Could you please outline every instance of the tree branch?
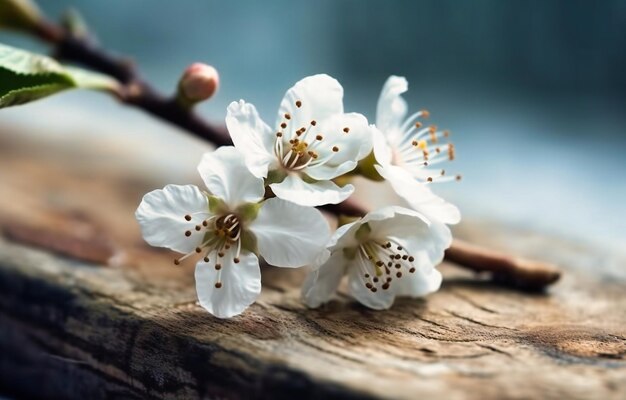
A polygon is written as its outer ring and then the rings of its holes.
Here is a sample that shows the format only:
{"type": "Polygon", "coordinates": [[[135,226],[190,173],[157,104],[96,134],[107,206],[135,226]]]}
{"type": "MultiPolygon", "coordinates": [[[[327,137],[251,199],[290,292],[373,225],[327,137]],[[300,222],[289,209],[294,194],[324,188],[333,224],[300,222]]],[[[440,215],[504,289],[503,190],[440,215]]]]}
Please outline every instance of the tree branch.
{"type": "MultiPolygon", "coordinates": [[[[218,146],[228,145],[232,144],[230,137],[224,127],[216,127],[191,110],[181,107],[174,98],[163,95],[142,79],[135,65],[127,59],[112,55],[88,38],[74,36],[67,30],[48,21],[42,21],[36,33],[38,37],[54,46],[56,58],[77,63],[115,78],[122,84],[122,89],[117,95],[123,103],[139,108],[160,119],[166,121],[218,146]]],[[[553,265],[521,259],[466,243],[456,239],[445,254],[446,260],[473,271],[491,273],[494,281],[524,290],[541,290],[557,281],[561,272],[553,265]]],[[[320,208],[337,215],[363,216],[368,210],[349,200],[337,205],[328,205],[320,208]]]]}

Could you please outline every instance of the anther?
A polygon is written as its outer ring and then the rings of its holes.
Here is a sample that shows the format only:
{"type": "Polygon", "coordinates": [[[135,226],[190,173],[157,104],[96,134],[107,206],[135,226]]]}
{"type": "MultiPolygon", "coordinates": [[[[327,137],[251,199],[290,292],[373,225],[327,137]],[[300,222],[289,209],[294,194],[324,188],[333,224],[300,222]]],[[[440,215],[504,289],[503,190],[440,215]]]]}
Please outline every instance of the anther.
{"type": "Polygon", "coordinates": [[[430,117],[430,112],[427,110],[421,110],[422,117],[426,119],[430,117]]]}
{"type": "Polygon", "coordinates": [[[370,275],[366,273],[364,276],[365,278],[369,278],[370,276],[370,275]]]}
{"type": "Polygon", "coordinates": [[[190,235],[191,237],[192,232],[190,231],[186,231],[185,234],[185,236],[189,237],[190,235]]]}
{"type": "Polygon", "coordinates": [[[174,259],[174,261],[173,261],[175,265],[180,265],[180,261],[178,259],[174,259]]]}
{"type": "Polygon", "coordinates": [[[374,283],[377,283],[379,281],[378,277],[374,277],[373,280],[374,283]]]}
{"type": "Polygon", "coordinates": [[[396,254],[394,258],[397,260],[398,260],[402,257],[401,256],[400,254],[396,254]]]}
{"type": "Polygon", "coordinates": [[[224,257],[224,253],[223,252],[219,252],[218,255],[219,258],[224,257]]]}
{"type": "Polygon", "coordinates": [[[222,268],[221,264],[216,264],[215,266],[215,270],[220,270],[222,268]]]}
{"type": "Polygon", "coordinates": [[[433,178],[432,177],[428,177],[427,180],[429,182],[433,182],[433,178]]]}
{"type": "Polygon", "coordinates": [[[409,262],[413,262],[414,261],[414,257],[412,256],[411,255],[408,259],[409,262]]]}
{"type": "Polygon", "coordinates": [[[402,246],[397,246],[397,250],[400,251],[402,251],[403,247],[402,249],[402,246]]]}
{"type": "Polygon", "coordinates": [[[323,140],[323,136],[321,135],[317,135],[316,138],[316,140],[320,141],[323,140]]]}
{"type": "Polygon", "coordinates": [[[189,215],[185,215],[184,217],[186,221],[189,221],[193,218],[189,215]]]}
{"type": "Polygon", "coordinates": [[[449,131],[444,131],[443,134],[444,137],[447,138],[449,137],[450,133],[449,131]]]}
{"type": "Polygon", "coordinates": [[[372,289],[373,285],[369,282],[367,282],[365,286],[369,289],[372,289]]]}
{"type": "Polygon", "coordinates": [[[460,175],[458,175],[454,178],[458,181],[460,181],[462,178],[462,176],[460,175]]]}
{"type": "Polygon", "coordinates": [[[350,127],[344,127],[343,130],[344,133],[348,133],[350,129],[348,128],[350,127]]]}
{"type": "Polygon", "coordinates": [[[196,247],[195,252],[197,253],[199,253],[203,250],[199,247],[196,247]]]}
{"type": "Polygon", "coordinates": [[[215,287],[219,289],[220,288],[222,287],[222,283],[220,282],[216,282],[215,285],[215,287]]]}
{"type": "Polygon", "coordinates": [[[316,122],[317,121],[313,120],[309,123],[313,126],[316,126],[316,122]]]}
{"type": "Polygon", "coordinates": [[[395,263],[395,267],[396,269],[400,269],[401,268],[401,264],[399,263],[397,263],[396,265],[395,263]]]}
{"type": "Polygon", "coordinates": [[[302,102],[298,100],[298,101],[295,102],[295,105],[299,108],[301,107],[302,103],[302,102]]]}
{"type": "Polygon", "coordinates": [[[290,120],[291,118],[290,114],[289,113],[285,113],[284,115],[285,119],[290,120]]]}
{"type": "Polygon", "coordinates": [[[238,264],[240,261],[241,260],[237,257],[236,257],[233,259],[234,263],[238,264]]]}
{"type": "Polygon", "coordinates": [[[420,128],[422,127],[422,123],[420,122],[416,122],[415,125],[416,128],[420,128]]]}
{"type": "Polygon", "coordinates": [[[410,273],[414,273],[416,269],[413,267],[409,270],[410,273]]]}
{"type": "Polygon", "coordinates": [[[280,124],[281,128],[285,129],[287,126],[288,125],[284,122],[280,124]]]}
{"type": "Polygon", "coordinates": [[[279,138],[283,136],[282,132],[277,132],[276,134],[277,138],[278,136],[279,138]]]}
{"type": "Polygon", "coordinates": [[[454,160],[455,156],[455,150],[454,145],[450,143],[448,146],[448,150],[449,160],[454,160]]]}
{"type": "Polygon", "coordinates": [[[390,287],[389,282],[388,284],[387,282],[383,284],[382,287],[383,290],[387,290],[390,287]]]}
{"type": "Polygon", "coordinates": [[[203,261],[204,260],[205,263],[206,261],[208,264],[209,261],[209,257],[204,257],[203,261]]]}
{"type": "Polygon", "coordinates": [[[376,262],[376,265],[380,267],[382,267],[384,264],[384,262],[383,262],[379,260],[379,261],[376,262]]]}
{"type": "Polygon", "coordinates": [[[340,149],[336,146],[333,146],[332,151],[334,152],[338,152],[339,150],[340,149]]]}
{"type": "Polygon", "coordinates": [[[377,292],[377,288],[373,287],[370,289],[373,293],[377,292]]]}
{"type": "Polygon", "coordinates": [[[195,228],[196,231],[200,231],[201,230],[201,226],[200,225],[196,225],[195,228]]]}
{"type": "Polygon", "coordinates": [[[408,259],[408,255],[403,255],[402,258],[403,260],[407,260],[408,259]]]}
{"type": "Polygon", "coordinates": [[[398,278],[401,278],[402,276],[402,272],[398,271],[396,274],[397,279],[398,278]]]}

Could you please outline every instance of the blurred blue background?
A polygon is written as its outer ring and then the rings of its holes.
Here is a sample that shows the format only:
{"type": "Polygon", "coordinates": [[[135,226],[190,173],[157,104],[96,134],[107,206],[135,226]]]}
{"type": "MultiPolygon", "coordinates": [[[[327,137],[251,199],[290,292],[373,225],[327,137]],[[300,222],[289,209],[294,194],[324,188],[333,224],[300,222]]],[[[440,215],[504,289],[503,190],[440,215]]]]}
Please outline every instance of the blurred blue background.
{"type": "MultiPolygon", "coordinates": [[[[468,219],[490,219],[562,235],[618,249],[626,243],[626,27],[626,1],[395,1],[334,0],[302,1],[199,1],[110,0],[105,2],[60,0],[40,2],[47,15],[55,18],[71,5],[80,11],[105,47],[133,56],[149,80],[165,91],[171,91],[183,69],[193,61],[204,61],[217,67],[222,78],[219,96],[199,109],[217,122],[223,120],[227,103],[242,98],[253,103],[271,123],[284,90],[306,75],[325,72],[339,79],[344,85],[346,109],[364,113],[373,121],[378,92],[389,74],[405,75],[411,86],[406,97],[412,109],[428,108],[433,123],[451,130],[459,158],[448,170],[464,174],[463,182],[439,185],[434,189],[455,201],[468,219]]],[[[182,143],[185,139],[137,111],[123,108],[104,96],[92,93],[68,93],[31,105],[3,111],[1,119],[58,133],[88,127],[90,132],[134,132],[151,143],[182,143]],[[63,109],[68,117],[58,118],[63,109]]],[[[32,40],[2,32],[0,41],[41,51],[47,48],[32,40]]],[[[198,144],[187,142],[169,150],[184,152],[198,144]]],[[[171,157],[161,157],[162,162],[174,164],[171,157]]]]}

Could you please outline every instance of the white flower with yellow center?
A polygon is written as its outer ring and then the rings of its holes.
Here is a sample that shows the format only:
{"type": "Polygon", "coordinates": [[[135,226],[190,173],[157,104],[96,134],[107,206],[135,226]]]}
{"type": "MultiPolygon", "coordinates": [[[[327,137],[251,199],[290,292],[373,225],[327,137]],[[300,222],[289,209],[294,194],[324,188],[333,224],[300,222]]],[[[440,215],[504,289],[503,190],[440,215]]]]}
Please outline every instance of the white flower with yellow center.
{"type": "Polygon", "coordinates": [[[239,314],[255,301],[261,290],[261,275],[257,255],[261,256],[270,264],[281,267],[298,267],[312,263],[325,252],[324,248],[330,234],[327,222],[318,210],[297,205],[281,199],[273,198],[263,201],[265,190],[263,180],[250,174],[240,153],[230,145],[204,155],[197,168],[208,190],[204,192],[194,185],[167,185],[164,189],[152,191],[144,196],[136,212],[136,217],[140,225],[144,239],[151,245],[168,248],[184,255],[173,262],[177,264],[194,255],[199,257],[195,273],[197,293],[202,306],[217,317],[226,318],[239,314]]]}
{"type": "Polygon", "coordinates": [[[460,222],[460,213],[457,208],[434,194],[428,186],[432,183],[459,180],[460,175],[452,176],[446,173],[445,169],[433,169],[437,165],[455,159],[455,150],[453,144],[447,141],[449,132],[438,130],[436,126],[424,126],[421,119],[428,118],[429,113],[423,109],[406,118],[408,105],[400,95],[408,90],[408,83],[404,77],[390,76],[384,85],[379,98],[377,108],[376,128],[373,133],[373,147],[376,160],[379,164],[375,166],[378,173],[390,183],[395,191],[409,203],[412,208],[423,213],[428,217],[449,224],[454,224],[460,222]]]}
{"type": "Polygon", "coordinates": [[[234,144],[244,155],[248,168],[256,177],[267,178],[270,187],[276,196],[304,206],[315,206],[340,203],[352,194],[354,187],[350,184],[340,187],[331,180],[354,169],[359,161],[371,152],[371,130],[365,117],[356,113],[343,113],[343,89],[337,81],[327,75],[316,75],[302,79],[287,91],[280,105],[275,129],[271,129],[259,116],[254,106],[241,100],[230,104],[227,111],[226,124],[234,144]]]}
{"type": "Polygon", "coordinates": [[[316,267],[309,273],[302,290],[303,301],[310,307],[317,307],[331,299],[344,275],[348,275],[348,289],[351,295],[364,305],[373,309],[388,309],[393,303],[396,296],[419,297],[438,290],[442,280],[441,273],[434,267],[442,261],[445,249],[450,246],[452,238],[449,228],[441,222],[431,222],[415,211],[399,207],[391,206],[370,213],[358,221],[340,227],[331,238],[328,245],[330,256],[321,266],[316,267]]]}

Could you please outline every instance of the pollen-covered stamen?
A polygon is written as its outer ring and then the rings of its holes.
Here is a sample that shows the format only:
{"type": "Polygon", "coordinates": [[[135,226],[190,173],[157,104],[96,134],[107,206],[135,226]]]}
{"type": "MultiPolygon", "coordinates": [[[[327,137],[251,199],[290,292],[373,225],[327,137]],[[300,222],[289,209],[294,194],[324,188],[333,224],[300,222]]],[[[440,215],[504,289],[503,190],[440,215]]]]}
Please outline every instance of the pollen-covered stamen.
{"type": "MultiPolygon", "coordinates": [[[[286,113],[282,116],[286,119],[280,123],[280,130],[276,133],[276,137],[274,147],[274,152],[284,169],[295,171],[303,170],[308,167],[313,167],[323,165],[332,159],[335,153],[340,152],[340,147],[333,143],[328,141],[319,131],[318,122],[314,119],[310,120],[305,126],[296,126],[294,121],[300,121],[297,117],[298,111],[303,105],[302,101],[298,100],[295,103],[296,109],[292,110],[293,114],[286,113]]],[[[342,127],[342,134],[348,134],[350,131],[350,127],[342,127]]]]}
{"type": "MultiPolygon", "coordinates": [[[[192,230],[204,232],[203,242],[197,246],[193,250],[179,258],[174,260],[174,264],[178,265],[187,258],[195,254],[204,253],[202,260],[207,263],[212,259],[216,261],[214,267],[217,272],[215,287],[219,289],[223,287],[224,283],[221,278],[221,272],[224,266],[231,264],[223,263],[224,258],[232,257],[232,261],[236,264],[240,262],[242,239],[241,241],[242,229],[241,219],[235,214],[229,212],[228,214],[212,216],[206,219],[200,224],[193,226],[189,230],[185,231],[185,236],[190,238],[192,230]]],[[[185,220],[190,221],[189,215],[184,215],[185,220]]],[[[189,240],[196,240],[197,236],[189,240]]]]}
{"type": "Polygon", "coordinates": [[[391,238],[382,241],[372,240],[360,245],[357,255],[357,264],[359,268],[361,281],[367,289],[375,293],[379,289],[384,290],[388,290],[391,286],[394,279],[398,279],[407,274],[414,273],[416,269],[413,263],[416,260],[395,240],[391,238]]]}
{"type": "Polygon", "coordinates": [[[421,123],[414,120],[422,116],[426,117],[428,113],[421,111],[414,114],[406,120],[402,127],[404,130],[403,139],[398,143],[394,158],[394,164],[403,166],[407,169],[419,180],[428,183],[439,182],[445,182],[461,179],[454,176],[443,177],[440,169],[431,170],[430,167],[440,163],[452,161],[456,158],[455,148],[452,143],[441,143],[447,141],[450,135],[449,131],[439,131],[435,125],[423,127],[421,123]]]}

